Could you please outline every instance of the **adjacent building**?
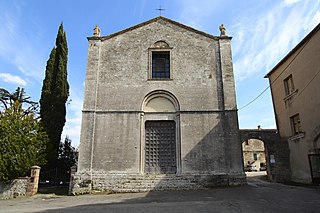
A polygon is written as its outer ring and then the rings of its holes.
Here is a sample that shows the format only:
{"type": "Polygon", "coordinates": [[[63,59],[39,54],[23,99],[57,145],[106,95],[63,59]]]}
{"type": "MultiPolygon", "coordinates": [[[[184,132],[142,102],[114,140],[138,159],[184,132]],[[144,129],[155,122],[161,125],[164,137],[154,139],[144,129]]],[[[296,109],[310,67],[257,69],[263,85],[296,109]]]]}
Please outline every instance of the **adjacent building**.
{"type": "Polygon", "coordinates": [[[243,171],[242,156],[237,113],[232,59],[230,42],[232,37],[226,36],[224,25],[220,26],[220,36],[214,36],[197,30],[161,16],[110,35],[101,36],[99,27],[94,28],[94,36],[88,38],[89,45],[83,108],[78,170],[74,177],[72,193],[86,193],[93,190],[122,192],[127,191],[143,191],[167,189],[180,189],[201,188],[214,185],[236,185],[245,183],[245,175],[243,171]]]}
{"type": "Polygon", "coordinates": [[[273,102],[277,126],[280,136],[288,140],[290,153],[291,177],[293,181],[309,183],[313,182],[319,184],[320,180],[320,86],[320,23],[291,51],[267,74],[270,83],[273,102]]]}
{"type": "Polygon", "coordinates": [[[243,161],[245,169],[245,171],[265,171],[266,169],[266,156],[264,142],[260,140],[256,139],[249,139],[242,143],[243,157],[243,161]]]}

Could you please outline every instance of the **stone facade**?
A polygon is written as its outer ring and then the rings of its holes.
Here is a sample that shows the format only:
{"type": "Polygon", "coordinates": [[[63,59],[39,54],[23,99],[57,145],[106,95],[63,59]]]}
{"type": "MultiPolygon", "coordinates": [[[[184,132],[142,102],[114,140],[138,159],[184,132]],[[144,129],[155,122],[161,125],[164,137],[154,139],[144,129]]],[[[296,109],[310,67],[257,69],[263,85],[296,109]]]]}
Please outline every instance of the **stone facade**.
{"type": "Polygon", "coordinates": [[[100,30],[95,28],[95,36],[88,38],[89,44],[82,123],[78,169],[73,178],[72,194],[87,193],[94,190],[103,191],[145,191],[165,189],[178,189],[201,188],[211,185],[233,185],[242,184],[246,181],[243,169],[240,143],[230,42],[231,38],[226,36],[213,36],[163,17],[158,17],[109,36],[100,36],[100,30]],[[157,66],[154,54],[166,55],[166,66],[170,67],[169,75],[164,78],[153,77],[157,66]],[[170,135],[170,150],[162,146],[170,135]],[[166,129],[162,134],[156,132],[162,128],[166,129]],[[151,161],[157,161],[155,166],[151,161]],[[168,127],[166,123],[173,126],[168,127]]]}
{"type": "Polygon", "coordinates": [[[288,141],[289,149],[290,150],[291,176],[292,181],[306,183],[320,183],[320,113],[318,110],[320,102],[320,89],[319,85],[320,81],[319,69],[320,63],[320,45],[320,24],[318,24],[301,42],[268,73],[266,77],[269,77],[276,120],[278,129],[281,137],[288,141]]]}
{"type": "Polygon", "coordinates": [[[258,170],[256,171],[260,171],[261,167],[265,167],[266,163],[266,159],[264,143],[260,140],[254,139],[249,139],[249,140],[242,143],[243,157],[244,166],[247,167],[245,166],[255,165],[255,168],[258,170]]]}

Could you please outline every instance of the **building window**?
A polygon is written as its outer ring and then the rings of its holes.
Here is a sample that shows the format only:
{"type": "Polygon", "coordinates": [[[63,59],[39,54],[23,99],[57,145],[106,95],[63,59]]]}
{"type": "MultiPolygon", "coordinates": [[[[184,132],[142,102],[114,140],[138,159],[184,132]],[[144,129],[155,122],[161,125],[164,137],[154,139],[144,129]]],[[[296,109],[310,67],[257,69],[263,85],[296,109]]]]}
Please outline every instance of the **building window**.
{"type": "Polygon", "coordinates": [[[162,40],[155,42],[149,49],[149,70],[148,79],[151,80],[171,80],[172,78],[172,71],[171,62],[172,58],[171,51],[173,48],[169,46],[169,45],[166,41],[162,40]]]}
{"type": "Polygon", "coordinates": [[[257,158],[257,153],[253,153],[253,158],[255,161],[259,158],[257,158]]]}
{"type": "Polygon", "coordinates": [[[300,119],[299,114],[297,114],[291,117],[290,118],[292,130],[292,134],[295,135],[296,135],[302,132],[301,127],[300,119]]]}
{"type": "Polygon", "coordinates": [[[152,79],[170,79],[170,52],[168,51],[153,51],[152,54],[152,79]]]}
{"type": "Polygon", "coordinates": [[[285,94],[288,95],[292,94],[295,90],[293,80],[292,75],[288,76],[284,81],[285,90],[285,94]]]}

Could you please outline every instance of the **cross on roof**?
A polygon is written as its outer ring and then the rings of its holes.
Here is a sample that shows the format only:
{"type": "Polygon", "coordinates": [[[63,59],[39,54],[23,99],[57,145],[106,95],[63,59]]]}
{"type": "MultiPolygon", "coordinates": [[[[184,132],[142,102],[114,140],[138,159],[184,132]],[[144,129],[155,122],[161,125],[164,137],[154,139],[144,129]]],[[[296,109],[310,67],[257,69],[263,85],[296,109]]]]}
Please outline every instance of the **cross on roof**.
{"type": "Polygon", "coordinates": [[[160,6],[162,5],[160,5],[159,8],[155,9],[158,10],[159,10],[160,16],[161,16],[162,11],[166,10],[160,6]]]}

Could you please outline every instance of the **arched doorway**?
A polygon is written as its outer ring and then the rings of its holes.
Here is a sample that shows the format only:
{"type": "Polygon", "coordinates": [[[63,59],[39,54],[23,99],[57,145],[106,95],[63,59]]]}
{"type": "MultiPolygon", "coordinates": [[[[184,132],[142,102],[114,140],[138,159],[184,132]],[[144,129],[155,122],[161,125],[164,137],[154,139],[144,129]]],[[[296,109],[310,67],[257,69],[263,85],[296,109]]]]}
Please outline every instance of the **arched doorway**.
{"type": "Polygon", "coordinates": [[[247,176],[251,176],[255,175],[259,176],[263,176],[267,175],[267,159],[266,150],[264,142],[258,139],[248,139],[242,143],[243,159],[244,169],[247,175],[247,176]],[[254,173],[255,174],[250,174],[250,173],[254,173]]]}
{"type": "Polygon", "coordinates": [[[173,174],[180,173],[180,119],[179,112],[180,108],[177,100],[174,95],[166,91],[158,90],[150,93],[146,96],[142,104],[141,123],[141,172],[145,174],[173,174]]]}

